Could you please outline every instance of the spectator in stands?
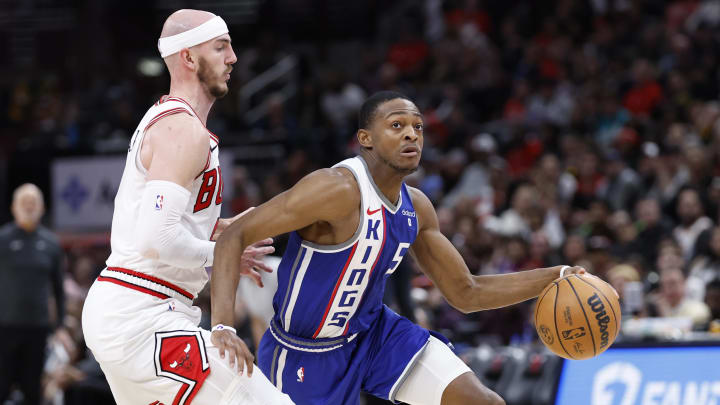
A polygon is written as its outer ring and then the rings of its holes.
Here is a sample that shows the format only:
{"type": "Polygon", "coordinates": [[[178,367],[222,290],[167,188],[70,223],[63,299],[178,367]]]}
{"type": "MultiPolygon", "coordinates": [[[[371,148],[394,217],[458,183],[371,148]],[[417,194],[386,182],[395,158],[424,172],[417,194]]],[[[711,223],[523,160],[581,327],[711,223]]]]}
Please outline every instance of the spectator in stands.
{"type": "Polygon", "coordinates": [[[714,279],[720,278],[720,227],[715,226],[709,230],[709,239],[707,245],[697,251],[697,255],[690,264],[689,269],[689,275],[687,280],[689,293],[691,297],[698,300],[702,300],[705,296],[705,287],[707,283],[714,279]]]}
{"type": "Polygon", "coordinates": [[[712,220],[705,215],[705,210],[699,193],[696,189],[690,188],[685,188],[679,193],[676,208],[676,212],[680,222],[673,231],[673,235],[680,245],[685,260],[690,260],[692,257],[695,241],[702,231],[712,227],[712,220]]]}
{"type": "Polygon", "coordinates": [[[641,184],[639,175],[631,168],[626,163],[626,161],[616,150],[606,155],[606,160],[605,171],[607,178],[607,183],[600,193],[603,198],[608,201],[610,207],[613,211],[630,209],[641,194],[641,184]]]}
{"type": "Polygon", "coordinates": [[[326,73],[326,89],[321,96],[320,101],[323,113],[338,132],[346,131],[350,125],[350,121],[356,116],[366,96],[366,92],[361,87],[354,83],[347,80],[344,73],[337,69],[332,69],[326,73]]]}
{"type": "Polygon", "coordinates": [[[539,123],[549,123],[560,126],[564,126],[568,125],[572,116],[575,105],[572,88],[566,84],[558,83],[554,80],[550,79],[546,79],[540,82],[540,91],[530,98],[528,104],[528,115],[530,120],[539,123]]]}
{"type": "Polygon", "coordinates": [[[583,236],[575,233],[568,236],[562,248],[562,253],[560,262],[565,263],[570,263],[574,265],[580,265],[581,261],[586,260],[587,249],[586,251],[586,242],[583,236]]]}
{"type": "Polygon", "coordinates": [[[620,264],[611,268],[607,273],[608,282],[613,286],[618,293],[620,297],[621,306],[623,315],[631,315],[636,316],[645,312],[644,304],[645,300],[644,294],[642,289],[641,276],[637,269],[628,264],[620,264]]]}
{"type": "Polygon", "coordinates": [[[0,403],[5,403],[15,382],[23,394],[25,405],[41,405],[41,383],[47,338],[55,327],[62,325],[65,314],[65,301],[62,269],[63,253],[55,235],[40,225],[44,210],[43,194],[37,186],[27,183],[17,188],[13,194],[12,213],[15,221],[0,228],[0,315],[0,399],[0,403]],[[48,312],[51,293],[54,299],[54,313],[48,312]]]}
{"type": "Polygon", "coordinates": [[[637,240],[637,230],[629,214],[623,210],[614,211],[609,220],[608,224],[614,233],[614,244],[611,251],[613,255],[619,259],[626,259],[635,255],[634,247],[637,240]]]}
{"type": "Polygon", "coordinates": [[[540,158],[535,169],[531,174],[532,181],[536,186],[542,200],[550,202],[555,206],[560,207],[567,203],[572,199],[577,187],[577,181],[575,177],[563,169],[562,164],[557,155],[552,153],[547,153],[540,158]]]}
{"type": "Polygon", "coordinates": [[[536,198],[537,190],[531,183],[524,181],[518,183],[510,198],[512,205],[498,217],[488,217],[485,223],[485,227],[492,232],[507,237],[520,236],[528,240],[534,230],[542,230],[552,247],[559,246],[564,238],[564,231],[554,210],[546,210],[538,205],[536,198]],[[540,221],[533,227],[531,221],[538,213],[537,209],[540,209],[540,221]]]}
{"type": "Polygon", "coordinates": [[[488,166],[490,157],[496,152],[497,146],[496,142],[492,136],[486,132],[475,136],[470,143],[470,156],[472,161],[465,168],[457,184],[443,200],[443,206],[454,206],[459,198],[465,197],[473,200],[480,205],[492,207],[492,203],[494,198],[493,191],[490,182],[490,175],[488,166]]]}
{"type": "Polygon", "coordinates": [[[663,220],[659,201],[657,199],[644,197],[635,206],[635,224],[638,234],[634,246],[634,250],[640,254],[647,264],[655,263],[657,255],[657,251],[660,241],[668,236],[671,231],[670,226],[667,222],[663,220]]]}
{"type": "Polygon", "coordinates": [[[660,291],[650,299],[649,316],[672,317],[680,317],[692,319],[693,328],[698,328],[704,326],[708,321],[710,316],[710,312],[707,305],[702,302],[692,300],[686,297],[686,283],[684,273],[678,268],[670,268],[660,272],[660,291]]]}
{"type": "Polygon", "coordinates": [[[663,94],[662,88],[655,79],[655,70],[653,65],[646,59],[637,59],[632,66],[633,86],[624,96],[624,105],[633,115],[637,115],[643,117],[647,117],[659,103],[662,100],[663,94]]]}

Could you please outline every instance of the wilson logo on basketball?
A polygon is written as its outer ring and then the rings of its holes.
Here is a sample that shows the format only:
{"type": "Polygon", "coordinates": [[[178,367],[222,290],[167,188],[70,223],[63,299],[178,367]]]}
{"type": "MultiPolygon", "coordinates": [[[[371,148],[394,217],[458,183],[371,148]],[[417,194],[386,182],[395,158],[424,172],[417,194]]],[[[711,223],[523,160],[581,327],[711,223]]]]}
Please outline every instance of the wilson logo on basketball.
{"type": "Polygon", "coordinates": [[[601,348],[606,347],[609,342],[609,334],[607,330],[610,319],[606,312],[604,304],[598,295],[595,293],[590,297],[588,298],[587,302],[591,309],[594,313],[600,329],[601,337],[601,348]]]}

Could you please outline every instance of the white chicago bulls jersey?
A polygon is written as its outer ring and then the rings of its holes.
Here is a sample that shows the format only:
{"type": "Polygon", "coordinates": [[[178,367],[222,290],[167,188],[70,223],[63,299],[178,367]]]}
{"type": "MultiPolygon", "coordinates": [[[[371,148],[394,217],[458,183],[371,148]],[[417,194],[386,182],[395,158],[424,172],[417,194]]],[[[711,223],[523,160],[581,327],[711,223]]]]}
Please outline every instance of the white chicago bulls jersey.
{"type": "MultiPolygon", "coordinates": [[[[111,254],[106,263],[108,267],[120,268],[142,273],[164,280],[184,289],[195,297],[209,279],[205,268],[187,269],[178,268],[141,256],[135,246],[135,227],[139,214],[139,207],[146,183],[147,170],[142,164],[140,154],[142,142],[147,129],[164,117],[178,113],[189,114],[198,118],[191,106],[181,98],[164,96],[151,107],[141,121],[133,135],[128,151],[125,168],[115,201],[111,235],[111,254]]],[[[218,138],[208,130],[208,158],[204,171],[198,174],[192,184],[191,198],[181,219],[181,225],[197,238],[207,240],[211,238],[220,213],[222,198],[222,179],[219,161],[218,138]]]]}

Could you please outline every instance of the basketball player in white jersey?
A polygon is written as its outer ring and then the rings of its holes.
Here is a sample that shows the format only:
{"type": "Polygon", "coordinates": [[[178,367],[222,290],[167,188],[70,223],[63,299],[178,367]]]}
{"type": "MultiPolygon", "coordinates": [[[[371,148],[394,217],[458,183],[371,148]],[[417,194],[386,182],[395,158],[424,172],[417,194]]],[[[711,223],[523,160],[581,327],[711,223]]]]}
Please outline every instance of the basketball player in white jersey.
{"type": "Polygon", "coordinates": [[[484,385],[438,336],[394,313],[382,304],[383,281],[391,275],[406,253],[410,253],[452,306],[466,313],[507,306],[536,297],[546,285],[565,274],[585,273],[581,267],[560,266],[492,276],[473,276],[456,249],[439,230],[437,215],[430,201],[422,192],[403,183],[403,178],[418,168],[423,144],[423,118],[415,104],[404,95],[393,92],[380,92],[367,99],[361,109],[357,137],[362,149],[360,155],[308,175],[290,189],[250,212],[231,225],[218,240],[212,286],[212,323],[228,323],[233,321],[233,302],[239,275],[234,269],[245,246],[257,240],[291,231],[290,241],[278,271],[279,289],[274,301],[275,316],[260,345],[258,364],[271,380],[299,405],[357,404],[361,391],[386,399],[414,405],[504,405],[505,401],[484,385]]]}
{"type": "MultiPolygon", "coordinates": [[[[234,220],[219,219],[222,185],[218,154],[218,138],[204,127],[213,102],[227,93],[229,74],[236,59],[226,24],[220,17],[204,11],[180,10],[171,15],[164,24],[158,47],[171,75],[170,92],[149,109],[132,136],[121,183],[116,197],[111,236],[111,254],[104,269],[90,290],[83,311],[83,329],[86,342],[104,371],[118,405],[204,405],[227,404],[279,405],[292,404],[291,400],[272,386],[260,371],[253,372],[253,357],[231,327],[219,325],[214,329],[228,329],[219,334],[199,328],[200,309],[191,304],[208,280],[205,268],[213,264],[214,239],[234,220]],[[217,339],[222,341],[224,351],[217,349],[217,339]]],[[[269,270],[259,259],[274,250],[266,239],[246,250],[238,271],[258,276],[253,267],[269,270]]]]}

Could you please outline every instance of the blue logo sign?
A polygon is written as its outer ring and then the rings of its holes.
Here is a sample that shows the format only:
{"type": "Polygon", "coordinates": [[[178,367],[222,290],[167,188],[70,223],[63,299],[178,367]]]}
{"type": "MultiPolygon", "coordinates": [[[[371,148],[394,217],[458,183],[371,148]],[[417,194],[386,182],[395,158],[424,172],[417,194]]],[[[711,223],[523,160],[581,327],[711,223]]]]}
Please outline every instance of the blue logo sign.
{"type": "Polygon", "coordinates": [[[65,187],[62,188],[61,195],[62,200],[66,202],[74,213],[80,210],[81,207],[89,197],[89,191],[80,181],[77,176],[72,175],[65,187]]]}

